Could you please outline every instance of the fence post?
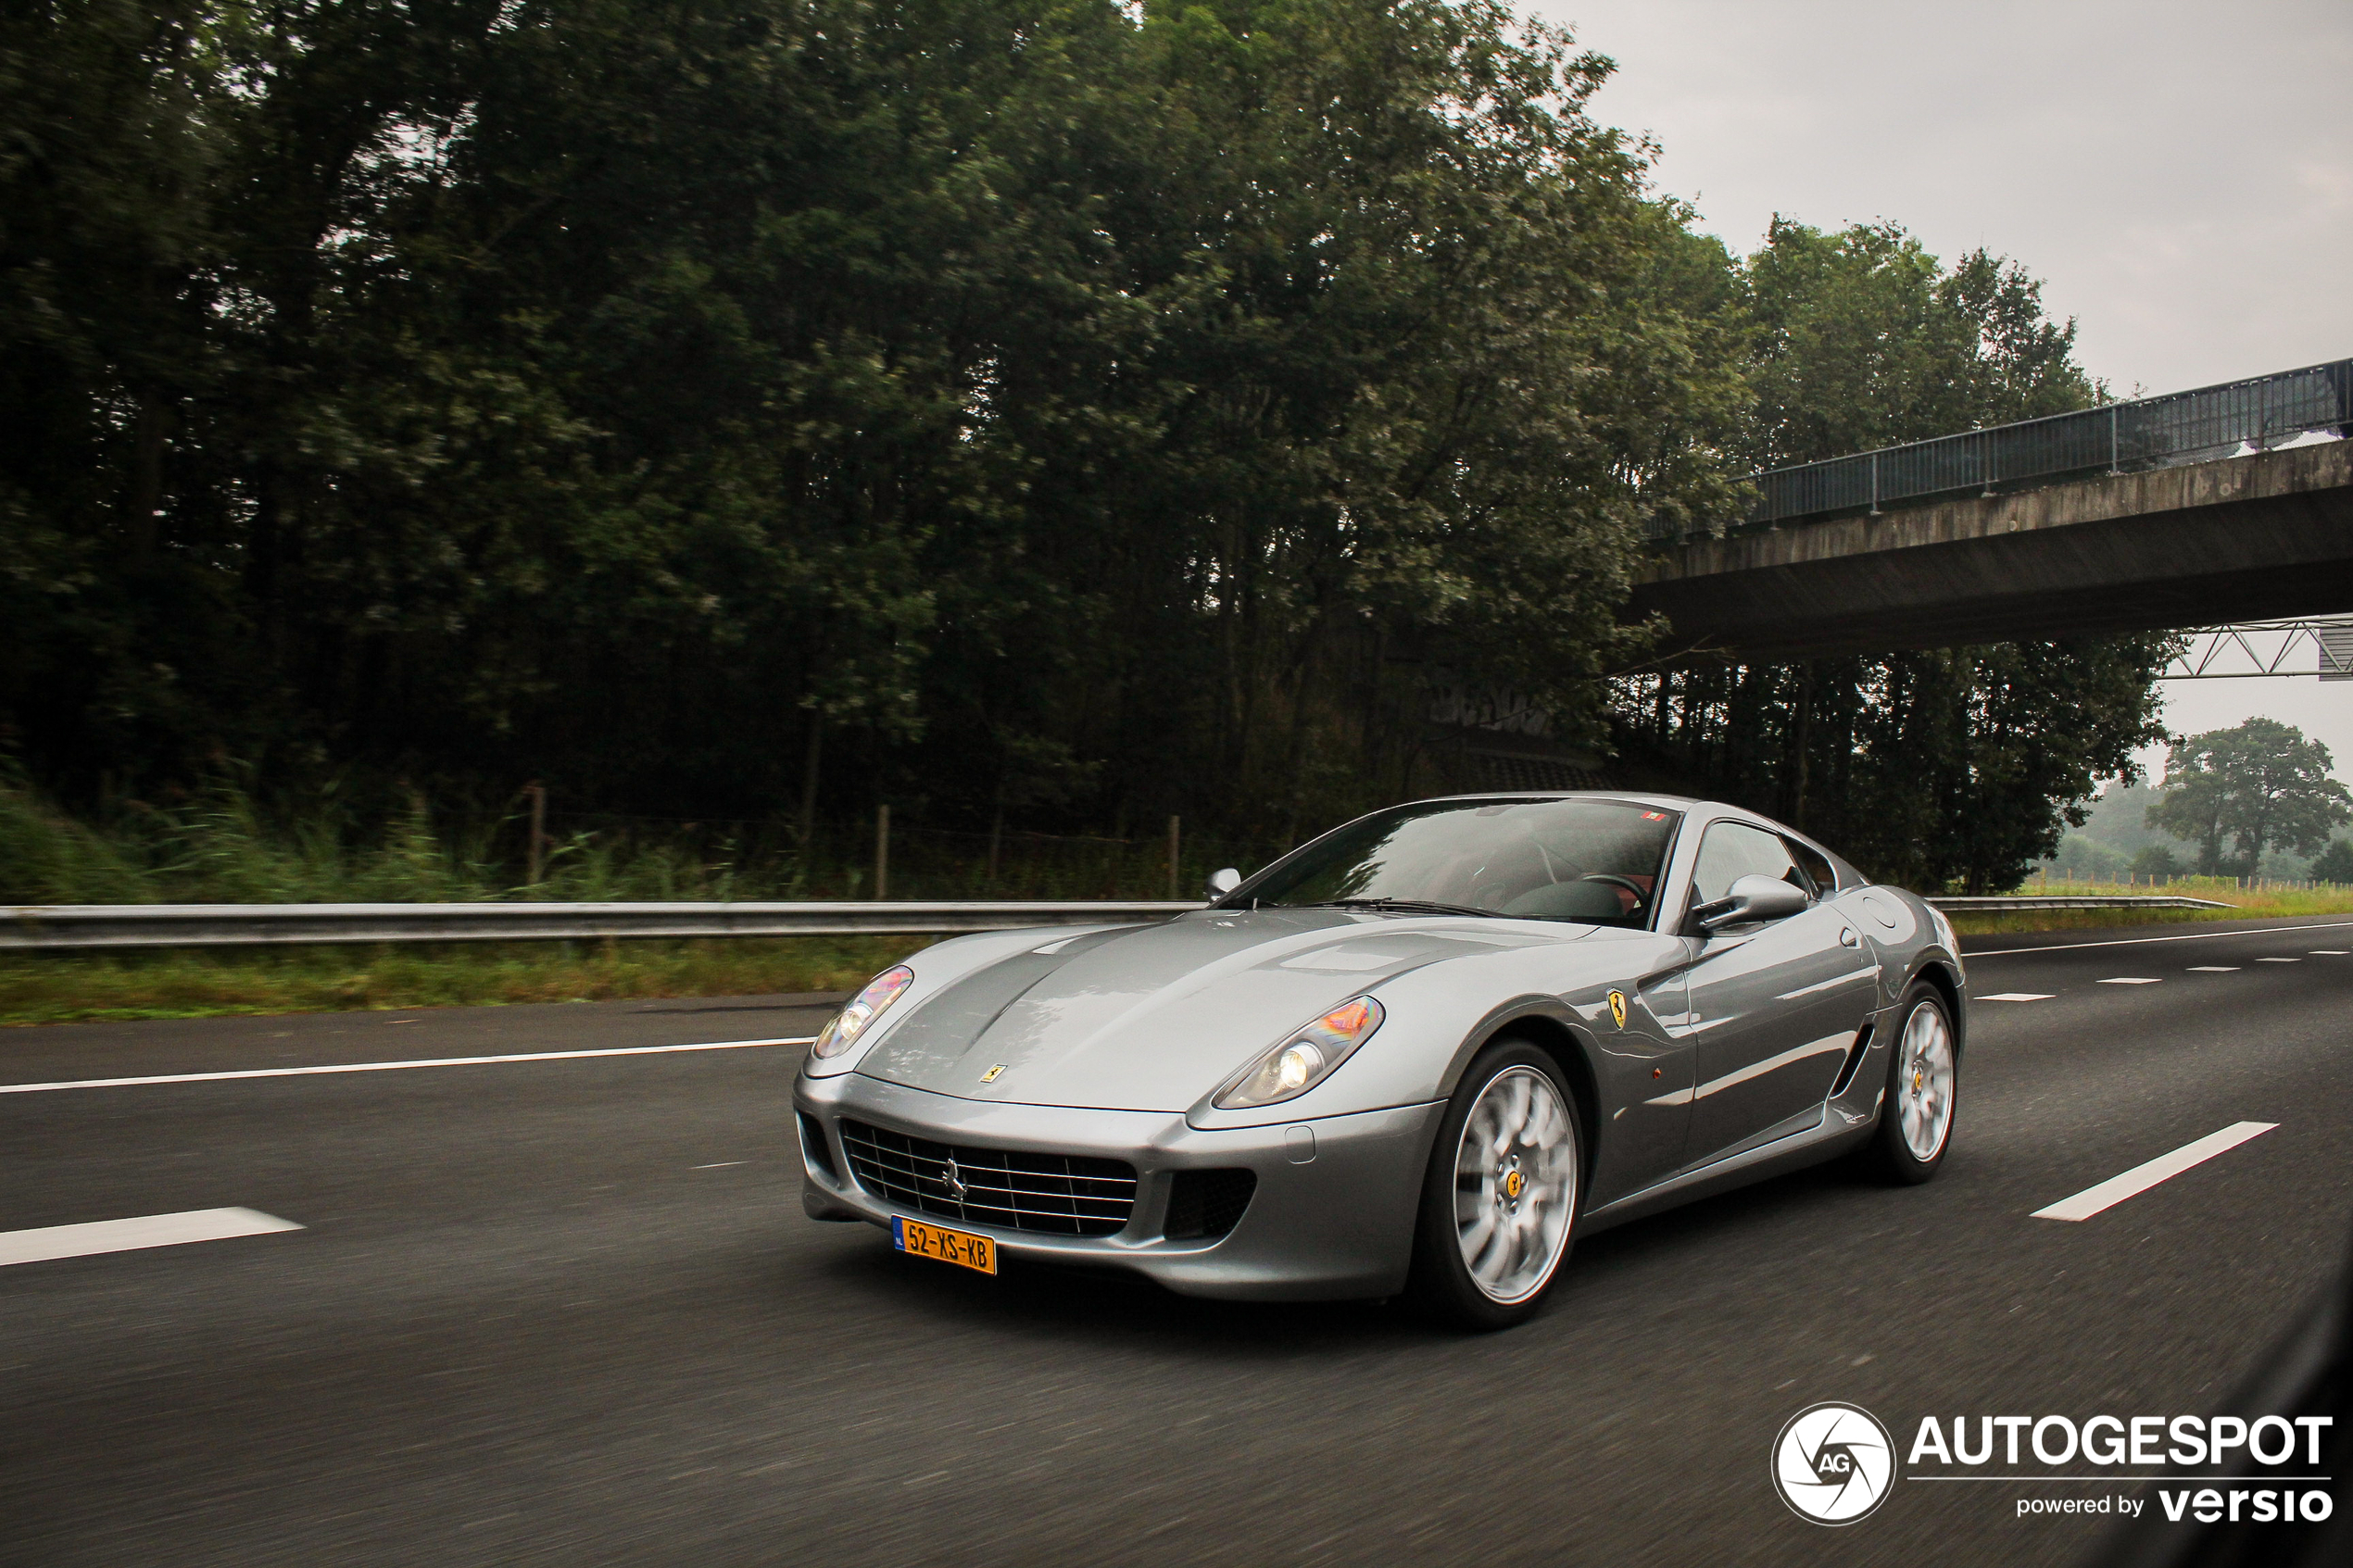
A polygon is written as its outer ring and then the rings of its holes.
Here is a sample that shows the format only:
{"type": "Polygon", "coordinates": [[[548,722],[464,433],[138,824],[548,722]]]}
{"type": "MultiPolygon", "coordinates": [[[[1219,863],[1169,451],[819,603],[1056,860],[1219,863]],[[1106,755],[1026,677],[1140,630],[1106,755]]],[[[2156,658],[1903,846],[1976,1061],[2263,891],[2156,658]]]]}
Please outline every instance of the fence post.
{"type": "Polygon", "coordinates": [[[1180,817],[1173,814],[1168,821],[1167,858],[1168,861],[1168,897],[1172,902],[1180,898],[1180,817]]]}
{"type": "Polygon", "coordinates": [[[2110,436],[2111,453],[2108,471],[2110,475],[2120,474],[2119,422],[2119,405],[2111,403],[2109,407],[2110,418],[2110,436]]]}
{"type": "Polygon", "coordinates": [[[527,885],[537,886],[541,882],[544,865],[546,790],[541,783],[535,781],[526,786],[525,793],[530,802],[527,856],[527,885]]]}
{"type": "Polygon", "coordinates": [[[887,884],[890,830],[890,809],[887,804],[878,806],[875,861],[875,898],[878,901],[887,898],[887,884]]]}
{"type": "Polygon", "coordinates": [[[1879,462],[1879,454],[1875,451],[1871,454],[1869,465],[1871,495],[1869,516],[1881,516],[1880,500],[1879,462]]]}

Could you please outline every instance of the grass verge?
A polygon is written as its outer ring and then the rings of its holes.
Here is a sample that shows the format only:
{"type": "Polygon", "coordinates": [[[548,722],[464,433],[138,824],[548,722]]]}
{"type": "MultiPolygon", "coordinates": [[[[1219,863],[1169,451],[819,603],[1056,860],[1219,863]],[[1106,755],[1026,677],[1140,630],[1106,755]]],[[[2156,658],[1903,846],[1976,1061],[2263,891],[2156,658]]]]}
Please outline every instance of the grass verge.
{"type": "Polygon", "coordinates": [[[106,955],[37,955],[0,959],[0,1026],[230,1015],[849,990],[927,941],[920,936],[598,942],[391,945],[238,951],[165,950],[106,955]]]}
{"type": "Polygon", "coordinates": [[[2218,921],[2274,919],[2353,912],[2353,887],[2239,889],[2227,878],[2178,882],[2164,887],[2081,884],[2024,888],[2020,897],[2075,895],[2128,895],[2172,894],[2216,900],[2228,906],[2223,909],[2031,910],[2014,912],[1957,913],[1950,917],[1957,932],[1964,935],[2095,929],[2218,921]]]}

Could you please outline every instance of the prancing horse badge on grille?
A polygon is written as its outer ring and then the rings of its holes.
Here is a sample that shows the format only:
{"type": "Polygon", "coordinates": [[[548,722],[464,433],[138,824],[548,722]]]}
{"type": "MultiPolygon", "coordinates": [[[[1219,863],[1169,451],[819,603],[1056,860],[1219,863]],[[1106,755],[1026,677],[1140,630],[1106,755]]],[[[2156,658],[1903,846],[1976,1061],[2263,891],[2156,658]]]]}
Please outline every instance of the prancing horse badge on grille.
{"type": "Polygon", "coordinates": [[[1005,1068],[1008,1064],[1000,1062],[990,1067],[980,1078],[981,1083],[986,1084],[993,1082],[1005,1068]]]}
{"type": "Polygon", "coordinates": [[[962,1177],[960,1170],[951,1153],[946,1162],[943,1180],[951,1197],[960,1203],[967,1198],[968,1188],[962,1177]]]}

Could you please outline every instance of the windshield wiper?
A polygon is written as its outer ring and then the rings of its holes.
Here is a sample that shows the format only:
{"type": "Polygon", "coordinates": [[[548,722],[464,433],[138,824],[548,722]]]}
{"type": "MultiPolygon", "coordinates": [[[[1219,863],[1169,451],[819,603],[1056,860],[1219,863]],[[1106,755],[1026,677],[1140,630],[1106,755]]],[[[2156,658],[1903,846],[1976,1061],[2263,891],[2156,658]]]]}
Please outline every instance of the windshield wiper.
{"type": "Polygon", "coordinates": [[[1384,897],[1327,900],[1320,904],[1298,906],[1374,909],[1388,912],[1413,912],[1468,916],[1483,918],[1513,918],[1491,909],[1423,900],[1384,897]]]}

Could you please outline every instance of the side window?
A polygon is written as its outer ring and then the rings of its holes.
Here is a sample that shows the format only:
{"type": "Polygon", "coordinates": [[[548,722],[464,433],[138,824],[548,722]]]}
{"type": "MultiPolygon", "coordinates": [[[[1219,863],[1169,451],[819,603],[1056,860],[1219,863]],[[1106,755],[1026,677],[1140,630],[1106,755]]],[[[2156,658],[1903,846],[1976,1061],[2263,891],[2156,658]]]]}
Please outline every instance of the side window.
{"type": "Polygon", "coordinates": [[[1812,884],[1811,891],[1818,897],[1827,897],[1836,889],[1837,876],[1827,858],[1800,840],[1784,838],[1785,845],[1812,884]]]}
{"type": "Polygon", "coordinates": [[[1693,875],[1692,905],[1707,903],[1728,897],[1733,882],[1743,875],[1758,874],[1790,882],[1805,889],[1806,884],[1784,840],[1773,833],[1736,822],[1717,822],[1705,830],[1693,875]]]}

